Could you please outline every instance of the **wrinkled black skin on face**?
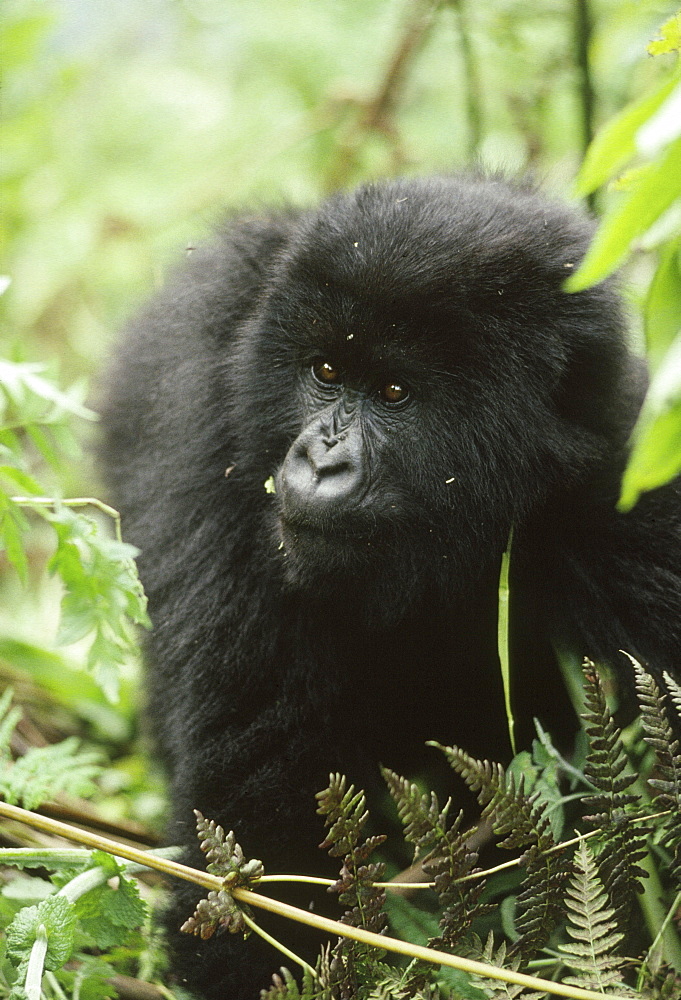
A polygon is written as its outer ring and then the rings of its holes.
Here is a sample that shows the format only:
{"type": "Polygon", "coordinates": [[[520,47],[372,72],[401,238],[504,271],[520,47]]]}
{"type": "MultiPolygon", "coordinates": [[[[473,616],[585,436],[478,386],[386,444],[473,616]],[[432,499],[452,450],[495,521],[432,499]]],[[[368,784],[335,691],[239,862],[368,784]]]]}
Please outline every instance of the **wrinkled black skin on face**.
{"type": "MultiPolygon", "coordinates": [[[[267,871],[334,872],[316,846],[323,837],[312,796],[336,769],[372,790],[380,761],[412,776],[434,759],[425,739],[459,743],[475,755],[509,758],[496,654],[496,602],[500,555],[515,524],[512,572],[512,655],[520,744],[531,741],[533,714],[560,736],[573,728],[550,646],[555,640],[627,672],[620,648],[677,677],[681,642],[681,507],[678,483],[645,496],[627,516],[614,511],[628,438],[644,393],[645,375],[627,350],[620,305],[609,284],[568,296],[561,287],[586,250],[592,226],[570,210],[499,179],[459,178],[387,183],[332,198],[315,211],[234,218],[212,247],[193,253],[184,270],[132,326],[108,378],[102,453],[114,503],[121,508],[126,537],[141,549],[140,568],[155,628],[148,642],[150,714],[171,779],[174,816],[168,840],[188,844],[187,861],[201,865],[194,839],[193,807],[235,831],[247,855],[263,858],[267,871]],[[392,382],[409,388],[405,405],[387,407],[379,390],[392,382]],[[340,372],[339,384],[323,388],[311,372],[320,359],[340,372]],[[275,496],[263,486],[275,477],[275,496]]],[[[177,934],[175,969],[195,990],[213,999],[252,1000],[280,961],[254,937],[245,943],[228,935],[205,943],[177,934]]],[[[174,929],[190,914],[199,892],[183,885],[167,922],[174,929]]],[[[261,921],[296,946],[295,929],[261,921]]],[[[301,932],[311,948],[319,943],[312,932],[301,932]]],[[[292,897],[305,907],[313,893],[292,897]]]]}

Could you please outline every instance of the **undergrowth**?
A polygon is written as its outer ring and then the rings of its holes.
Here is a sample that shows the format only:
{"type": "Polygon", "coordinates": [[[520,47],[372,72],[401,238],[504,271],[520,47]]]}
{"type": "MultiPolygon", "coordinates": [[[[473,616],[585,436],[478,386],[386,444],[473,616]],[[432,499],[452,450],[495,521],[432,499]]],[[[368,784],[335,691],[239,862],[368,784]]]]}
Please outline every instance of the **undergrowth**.
{"type": "MultiPolygon", "coordinates": [[[[340,937],[335,947],[322,949],[315,969],[305,968],[301,986],[286,968],[262,994],[263,1000],[379,1000],[386,998],[528,1000],[554,992],[560,981],[563,995],[640,996],[670,1000],[681,998],[678,921],[681,910],[681,749],[670,719],[681,710],[681,687],[665,674],[665,692],[651,675],[634,663],[641,714],[641,742],[628,754],[609,710],[601,680],[592,662],[584,662],[587,749],[581,769],[563,762],[545,733],[535,743],[533,755],[519,754],[510,767],[475,759],[458,747],[441,747],[453,769],[475,793],[482,808],[480,823],[490,829],[500,848],[516,852],[514,860],[487,872],[478,867],[478,854],[470,845],[477,830],[464,827],[461,812],[451,816],[451,799],[441,806],[436,795],[385,768],[383,774],[424,881],[408,888],[412,898],[420,888],[434,890],[440,915],[403,896],[400,882],[384,883],[385,865],[375,856],[386,838],[363,835],[368,818],[365,797],[340,775],[332,775],[328,787],[318,794],[318,811],[328,828],[322,847],[342,860],[339,880],[329,886],[345,909],[340,923],[369,932],[362,940],[340,937]],[[418,944],[429,924],[428,947],[493,966],[487,977],[455,972],[416,958],[396,965],[385,958],[392,946],[370,938],[386,933],[393,906],[385,903],[392,890],[400,891],[397,921],[402,933],[418,944]],[[653,875],[655,897],[665,899],[664,919],[641,935],[645,882],[653,875]],[[543,990],[496,978],[502,970],[512,973],[543,973],[543,990]],[[498,898],[499,868],[517,873],[512,890],[498,898]],[[569,829],[565,812],[570,798],[579,803],[569,829]],[[572,793],[556,796],[556,788],[568,775],[572,793]],[[647,781],[638,777],[644,747],[647,781]]],[[[212,824],[207,838],[205,819],[199,817],[199,832],[213,872],[242,887],[254,888],[268,876],[249,876],[256,863],[246,862],[233,837],[212,824]]],[[[203,901],[183,929],[207,938],[220,929],[238,933],[245,928],[234,908],[255,895],[246,890],[237,901],[228,889],[203,901]]],[[[249,932],[255,928],[248,909],[249,932]]]]}
{"type": "MultiPolygon", "coordinates": [[[[248,859],[234,835],[197,812],[197,830],[208,864],[205,873],[177,865],[163,851],[151,854],[18,808],[13,802],[35,805],[34,789],[26,797],[26,769],[5,752],[17,716],[4,704],[4,724],[0,726],[0,781],[8,804],[0,804],[0,815],[76,840],[95,850],[33,848],[0,850],[0,861],[35,872],[23,882],[29,905],[3,909],[6,945],[0,964],[0,994],[18,1000],[81,995],[94,998],[111,996],[112,958],[148,918],[134,881],[142,866],[194,881],[210,891],[184,923],[183,930],[206,939],[217,933],[262,934],[287,957],[287,965],[260,994],[264,1000],[533,1000],[555,994],[585,1000],[606,996],[677,1000],[681,997],[681,750],[676,727],[681,718],[681,686],[666,674],[663,687],[634,661],[640,715],[637,740],[621,733],[613,720],[597,669],[584,662],[586,749],[582,759],[567,763],[541,729],[531,752],[518,753],[509,767],[475,759],[458,746],[440,747],[453,769],[475,794],[482,809],[478,827],[465,827],[462,814],[430,792],[385,767],[382,772],[397,812],[422,881],[385,881],[385,836],[365,834],[369,817],[364,794],[337,773],[317,796],[317,810],[327,830],[321,846],[342,863],[338,880],[265,874],[261,861],[248,859]],[[279,912],[328,932],[336,943],[322,947],[315,969],[260,929],[255,913],[260,907],[279,912]],[[345,910],[337,922],[260,895],[258,886],[288,878],[326,885],[345,910]],[[491,845],[514,853],[509,861],[482,870],[474,842],[491,845]],[[289,970],[296,962],[304,969],[300,984],[289,970]]],[[[38,751],[58,788],[60,759],[74,782],[91,782],[94,764],[70,745],[38,751]]],[[[21,900],[16,883],[11,898],[21,900]]]]}

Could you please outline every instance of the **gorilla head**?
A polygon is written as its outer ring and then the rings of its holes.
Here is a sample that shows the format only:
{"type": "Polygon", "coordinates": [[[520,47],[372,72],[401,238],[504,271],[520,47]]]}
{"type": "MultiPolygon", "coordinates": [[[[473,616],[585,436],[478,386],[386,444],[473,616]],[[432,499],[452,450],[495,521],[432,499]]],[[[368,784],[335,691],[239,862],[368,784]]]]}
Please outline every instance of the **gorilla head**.
{"type": "Polygon", "coordinates": [[[609,397],[620,394],[629,369],[621,336],[621,317],[614,294],[605,287],[568,297],[561,286],[584,252],[592,227],[562,207],[540,201],[533,192],[497,181],[452,182],[447,179],[373,186],[333,199],[305,218],[273,265],[269,286],[245,334],[247,348],[239,376],[252,378],[253,392],[234,384],[233,395],[247,402],[247,412],[236,414],[238,426],[261,429],[257,445],[250,436],[245,450],[275,459],[263,472],[275,475],[277,530],[288,586],[337,591],[360,588],[380,618],[390,617],[426,586],[455,593],[466,587],[503,549],[511,528],[553,491],[571,486],[608,452],[620,447],[632,417],[609,424],[609,397]],[[579,402],[596,391],[600,409],[579,402]]]}

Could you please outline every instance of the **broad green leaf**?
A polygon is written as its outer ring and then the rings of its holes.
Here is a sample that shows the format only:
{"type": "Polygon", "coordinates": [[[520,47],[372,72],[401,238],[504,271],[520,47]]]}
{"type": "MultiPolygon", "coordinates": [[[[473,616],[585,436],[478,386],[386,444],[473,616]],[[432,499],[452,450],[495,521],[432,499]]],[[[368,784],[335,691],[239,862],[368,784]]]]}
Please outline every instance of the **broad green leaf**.
{"type": "Polygon", "coordinates": [[[635,445],[623,479],[621,493],[618,508],[623,511],[631,510],[642,492],[659,487],[681,472],[681,401],[652,421],[641,433],[635,445]]]}
{"type": "Polygon", "coordinates": [[[651,118],[642,125],[636,136],[636,146],[641,154],[651,158],[655,156],[669,143],[681,135],[681,82],[679,82],[671,93],[651,118]]]}
{"type": "Polygon", "coordinates": [[[2,465],[0,468],[0,479],[3,479],[11,485],[16,492],[31,495],[40,496],[43,492],[39,484],[34,478],[15,466],[9,465],[2,465]]]}
{"type": "Polygon", "coordinates": [[[665,247],[649,289],[644,309],[647,355],[653,370],[657,370],[663,360],[665,354],[681,330],[681,236],[665,247]]]}
{"type": "Polygon", "coordinates": [[[641,126],[654,114],[676,87],[679,77],[675,76],[663,82],[657,90],[627,108],[604,128],[595,138],[588,149],[576,183],[576,195],[583,196],[589,194],[604,183],[628,162],[636,154],[636,135],[641,126]]]}
{"type": "Polygon", "coordinates": [[[573,292],[582,290],[601,280],[617,268],[626,256],[633,241],[644,233],[681,195],[681,139],[677,139],[669,148],[659,161],[651,164],[635,186],[605,220],[599,229],[589,250],[579,269],[565,284],[566,290],[573,292]]]}

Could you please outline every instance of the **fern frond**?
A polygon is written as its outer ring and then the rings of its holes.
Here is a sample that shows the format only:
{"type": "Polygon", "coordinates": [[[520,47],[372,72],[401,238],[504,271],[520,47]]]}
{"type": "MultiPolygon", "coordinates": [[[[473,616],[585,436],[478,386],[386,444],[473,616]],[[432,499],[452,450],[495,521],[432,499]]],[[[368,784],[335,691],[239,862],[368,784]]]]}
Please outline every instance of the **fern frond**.
{"type": "Polygon", "coordinates": [[[425,874],[434,879],[434,885],[443,913],[440,923],[442,934],[428,942],[434,948],[448,948],[453,946],[469,928],[474,920],[492,908],[478,902],[485,887],[485,879],[463,882],[458,881],[473,871],[477,860],[477,853],[469,848],[467,842],[473,831],[461,831],[463,813],[459,813],[450,824],[447,818],[450,801],[441,809],[435,793],[423,794],[416,785],[387,768],[383,768],[382,773],[397,807],[400,819],[405,826],[404,835],[406,840],[415,845],[415,854],[424,853],[423,867],[425,874]]]}
{"type": "MultiPolygon", "coordinates": [[[[648,783],[658,791],[657,802],[669,808],[670,814],[665,823],[661,843],[671,854],[670,874],[681,881],[681,745],[675,735],[667,714],[665,702],[666,695],[661,690],[652,676],[631,658],[636,677],[636,688],[641,711],[644,739],[654,750],[657,762],[656,776],[648,779],[648,783]]],[[[669,688],[669,697],[672,703],[672,710],[678,708],[681,715],[681,689],[668,674],[664,676],[669,688]]]]}
{"type": "Polygon", "coordinates": [[[81,749],[78,740],[73,736],[58,743],[43,747],[32,747],[13,763],[7,762],[4,767],[0,767],[0,795],[11,804],[22,804],[26,809],[33,810],[42,803],[53,799],[56,794],[63,793],[87,797],[96,791],[95,781],[103,771],[101,755],[95,751],[81,749]]]}
{"type": "Polygon", "coordinates": [[[403,830],[405,840],[414,845],[415,850],[414,857],[420,852],[429,854],[432,850],[439,852],[441,843],[447,835],[447,816],[451,801],[450,799],[441,810],[436,793],[424,794],[417,785],[386,767],[382,767],[381,771],[390,793],[397,806],[398,814],[403,830]]]}
{"type": "Polygon", "coordinates": [[[564,855],[546,851],[534,844],[524,857],[526,874],[516,901],[517,907],[515,925],[520,938],[514,943],[513,951],[528,957],[547,942],[552,932],[565,915],[565,885],[571,875],[571,866],[564,855]]]}
{"type": "Polygon", "coordinates": [[[585,797],[585,804],[596,810],[598,814],[592,817],[595,825],[607,824],[616,810],[638,802],[636,795],[624,791],[636,781],[636,776],[624,773],[628,760],[622,744],[620,731],[616,726],[609,711],[601,680],[592,661],[585,659],[583,669],[585,680],[585,698],[587,710],[582,716],[586,724],[585,729],[591,741],[585,767],[585,775],[601,794],[585,797]]]}
{"type": "Polygon", "coordinates": [[[217,891],[212,891],[198,903],[192,916],[182,924],[179,931],[207,940],[217,932],[228,931],[233,934],[243,933],[245,938],[252,932],[244,918],[244,914],[251,918],[253,911],[245,904],[237,902],[229,890],[241,886],[249,886],[264,874],[263,863],[256,859],[248,860],[231,830],[226,835],[223,828],[212,820],[207,820],[199,810],[195,809],[197,835],[201,849],[209,862],[206,869],[215,875],[224,877],[224,888],[217,891]]]}
{"type": "Polygon", "coordinates": [[[500,764],[477,760],[458,747],[441,747],[451,765],[463,778],[471,789],[478,794],[478,800],[484,807],[481,817],[492,822],[494,832],[504,837],[499,846],[513,849],[529,847],[524,860],[526,875],[517,898],[518,908],[516,927],[520,936],[513,949],[527,955],[545,944],[556,925],[564,916],[563,894],[562,890],[570,871],[569,864],[563,855],[553,851],[555,843],[551,830],[546,803],[541,801],[538,791],[528,796],[524,792],[524,776],[517,781],[513,773],[507,773],[500,764]]]}
{"type": "Polygon", "coordinates": [[[331,774],[328,787],[315,795],[318,802],[317,814],[326,817],[325,825],[330,827],[325,838],[320,847],[327,850],[332,857],[340,857],[351,851],[358,841],[369,814],[366,810],[366,799],[363,791],[355,792],[354,784],[347,788],[346,776],[338,774],[331,774]]]}
{"type": "MultiPolygon", "coordinates": [[[[522,986],[485,977],[476,976],[471,978],[474,985],[483,987],[490,1000],[544,1000],[547,994],[530,991],[526,991],[522,986]]],[[[493,934],[490,930],[484,948],[479,947],[480,943],[478,938],[478,948],[472,952],[474,957],[488,964],[501,968],[507,968],[517,972],[520,967],[521,959],[517,956],[513,958],[507,957],[507,943],[503,942],[496,948],[493,934]]]]}
{"type": "Polygon", "coordinates": [[[593,662],[584,660],[585,694],[588,711],[584,715],[589,744],[584,773],[600,793],[585,798],[585,804],[596,810],[593,814],[585,816],[585,820],[598,830],[601,850],[598,856],[598,871],[609,899],[613,905],[620,930],[626,930],[636,909],[635,901],[637,894],[643,891],[641,881],[649,875],[638,863],[647,853],[646,838],[651,831],[649,824],[639,822],[635,825],[630,821],[640,815],[640,797],[626,791],[636,780],[636,775],[624,773],[628,760],[621,741],[621,735],[610,714],[600,678],[593,662]]]}
{"type": "Polygon", "coordinates": [[[365,809],[366,798],[363,791],[355,792],[354,785],[346,788],[346,776],[332,774],[327,788],[317,794],[318,813],[325,816],[325,824],[330,828],[321,846],[333,857],[343,854],[344,858],[339,879],[330,890],[339,894],[340,902],[351,907],[341,919],[347,923],[380,933],[387,923],[387,917],[382,911],[385,900],[385,892],[374,885],[375,881],[382,881],[386,866],[382,863],[365,864],[372,851],[386,840],[385,836],[373,836],[360,843],[362,830],[368,818],[368,813],[365,809]]]}
{"type": "Polygon", "coordinates": [[[632,657],[632,662],[636,680],[636,689],[640,708],[645,742],[654,749],[657,761],[657,770],[659,777],[649,779],[649,783],[660,791],[659,801],[681,810],[681,747],[675,736],[668,718],[665,706],[665,694],[661,691],[654,678],[647,672],[632,657]]]}
{"type": "Polygon", "coordinates": [[[517,848],[540,841],[548,847],[554,843],[543,808],[536,806],[538,795],[525,796],[523,775],[516,783],[515,775],[507,773],[501,764],[477,760],[456,746],[444,747],[433,743],[445,753],[450,765],[464,780],[470,789],[477,794],[478,802],[483,806],[482,819],[490,818],[495,834],[505,837],[500,846],[510,848],[517,848]]]}
{"type": "Polygon", "coordinates": [[[260,1000],[332,1000],[332,994],[330,988],[321,984],[307,969],[304,971],[302,983],[300,988],[288,968],[282,967],[279,974],[273,974],[270,989],[260,991],[260,1000]]]}
{"type": "Polygon", "coordinates": [[[621,982],[621,971],[625,961],[614,953],[624,936],[618,929],[615,911],[608,904],[608,898],[598,874],[597,866],[586,842],[582,840],[575,854],[575,872],[567,893],[568,918],[567,931],[573,940],[568,944],[558,946],[565,964],[578,974],[564,979],[565,984],[601,991],[606,995],[613,992],[620,996],[635,996],[621,982]]]}
{"type": "Polygon", "coordinates": [[[681,686],[666,670],[663,674],[663,678],[667,687],[671,701],[680,720],[681,718],[681,686]]]}

